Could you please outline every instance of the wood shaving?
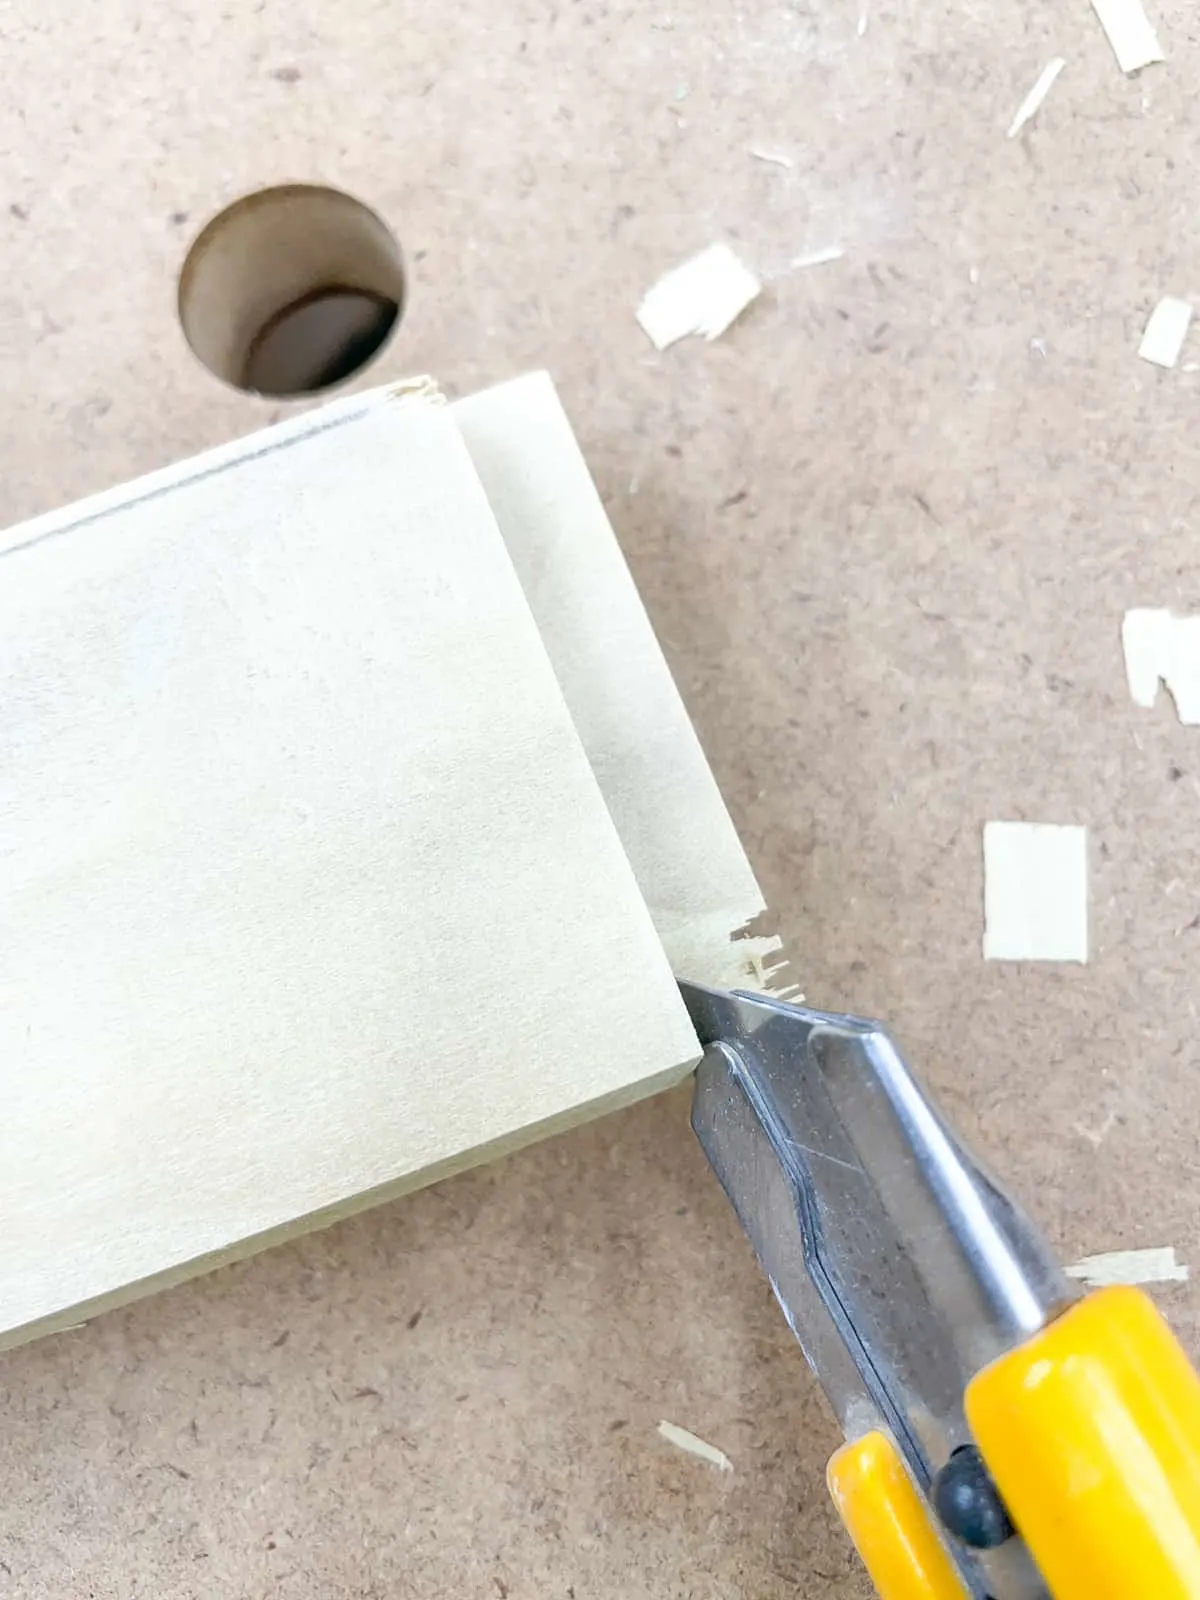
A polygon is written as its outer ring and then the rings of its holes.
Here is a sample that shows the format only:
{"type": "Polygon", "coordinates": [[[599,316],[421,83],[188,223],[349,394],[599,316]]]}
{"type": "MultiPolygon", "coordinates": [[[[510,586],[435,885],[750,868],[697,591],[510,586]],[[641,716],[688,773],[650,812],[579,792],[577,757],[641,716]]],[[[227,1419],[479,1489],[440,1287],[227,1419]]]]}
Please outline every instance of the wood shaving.
{"type": "Polygon", "coordinates": [[[990,960],[1087,962],[1087,856],[1086,827],[989,820],[984,827],[985,907],[984,958],[990,960]]]}
{"type": "Polygon", "coordinates": [[[1092,0],[1093,8],[1106,34],[1122,71],[1128,74],[1165,59],[1154,29],[1148,18],[1140,0],[1092,0]]]}
{"type": "Polygon", "coordinates": [[[1193,308],[1189,303],[1175,297],[1168,296],[1160,299],[1154,308],[1148,321],[1137,353],[1142,359],[1164,368],[1173,368],[1178,360],[1192,320],[1193,308]]]}
{"type": "Polygon", "coordinates": [[[1136,1285],[1158,1282],[1186,1282],[1189,1277],[1189,1268],[1177,1260],[1174,1246],[1102,1253],[1085,1257],[1064,1269],[1067,1276],[1095,1288],[1117,1285],[1136,1285]]]}
{"type": "Polygon", "coordinates": [[[826,264],[842,259],[845,254],[844,247],[835,245],[822,248],[793,258],[789,264],[789,269],[801,269],[826,264]]]}
{"type": "Polygon", "coordinates": [[[1122,642],[1128,687],[1134,703],[1148,709],[1156,703],[1160,683],[1164,683],[1174,702],[1179,721],[1186,726],[1200,725],[1200,616],[1178,617],[1166,609],[1136,608],[1126,612],[1122,626],[1122,642]]]}
{"type": "Polygon", "coordinates": [[[1066,65],[1065,58],[1055,57],[1049,61],[1019,107],[1007,131],[1007,138],[1012,139],[1037,113],[1058,76],[1066,65]]]}
{"type": "Polygon", "coordinates": [[[748,149],[751,156],[765,163],[777,165],[789,170],[793,168],[794,163],[790,157],[783,153],[762,147],[753,146],[748,149]]]}
{"type": "Polygon", "coordinates": [[[666,1420],[660,1420],[657,1432],[668,1442],[683,1451],[705,1461],[723,1472],[733,1471],[733,1464],[723,1451],[688,1430],[666,1420]]]}
{"type": "Polygon", "coordinates": [[[645,295],[636,314],[639,323],[657,349],[662,350],[689,335],[699,335],[710,341],[723,334],[761,292],[762,284],[726,244],[714,244],[667,273],[645,295]]]}

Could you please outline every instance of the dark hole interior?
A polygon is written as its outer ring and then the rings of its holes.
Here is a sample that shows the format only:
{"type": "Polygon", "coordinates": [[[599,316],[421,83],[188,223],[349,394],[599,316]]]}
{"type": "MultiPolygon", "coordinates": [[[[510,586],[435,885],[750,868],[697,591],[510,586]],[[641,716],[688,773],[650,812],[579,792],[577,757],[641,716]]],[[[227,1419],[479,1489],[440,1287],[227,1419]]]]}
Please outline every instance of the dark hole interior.
{"type": "Polygon", "coordinates": [[[241,379],[242,388],[268,396],[281,397],[313,393],[343,381],[362,368],[384,345],[396,324],[401,309],[394,299],[356,288],[332,286],[310,292],[279,311],[259,330],[246,353],[241,379]]]}

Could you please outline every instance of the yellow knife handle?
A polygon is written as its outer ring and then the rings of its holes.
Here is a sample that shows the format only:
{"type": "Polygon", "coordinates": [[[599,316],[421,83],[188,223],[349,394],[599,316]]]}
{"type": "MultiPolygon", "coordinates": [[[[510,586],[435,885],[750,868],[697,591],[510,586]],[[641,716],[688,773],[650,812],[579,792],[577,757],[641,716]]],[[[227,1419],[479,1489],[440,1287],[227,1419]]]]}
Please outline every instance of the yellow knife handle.
{"type": "Polygon", "coordinates": [[[1067,1310],[1024,1344],[981,1371],[966,1389],[966,1413],[971,1430],[1008,1509],[1057,1600],[1200,1600],[1200,1379],[1161,1315],[1141,1290],[1117,1286],[1097,1292],[1067,1310]]]}
{"type": "Polygon", "coordinates": [[[878,1430],[844,1446],[830,1459],[826,1478],[833,1500],[881,1600],[971,1600],[896,1446],[878,1430]]]}

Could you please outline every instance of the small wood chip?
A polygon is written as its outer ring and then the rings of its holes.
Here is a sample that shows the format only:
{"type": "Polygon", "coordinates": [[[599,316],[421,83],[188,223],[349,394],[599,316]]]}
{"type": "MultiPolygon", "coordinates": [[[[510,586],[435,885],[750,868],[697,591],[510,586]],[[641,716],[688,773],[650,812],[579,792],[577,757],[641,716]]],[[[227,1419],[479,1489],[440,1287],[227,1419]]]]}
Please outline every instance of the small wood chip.
{"type": "Polygon", "coordinates": [[[748,153],[753,157],[765,163],[776,165],[791,170],[794,164],[791,158],[784,153],[768,148],[751,146],[748,153]]]}
{"type": "Polygon", "coordinates": [[[1190,303],[1168,295],[1160,299],[1154,308],[1148,321],[1137,353],[1142,359],[1164,368],[1173,368],[1177,363],[1192,320],[1193,309],[1190,303]]]}
{"type": "Polygon", "coordinates": [[[1179,721],[1186,726],[1200,725],[1200,616],[1177,617],[1166,608],[1134,608],[1125,613],[1122,626],[1122,642],[1128,687],[1134,703],[1148,709],[1156,703],[1160,682],[1165,684],[1174,701],[1179,721]]]}
{"type": "Polygon", "coordinates": [[[723,1472],[733,1471],[733,1464],[723,1451],[688,1430],[666,1420],[660,1420],[657,1432],[666,1440],[679,1449],[703,1460],[723,1472]]]}
{"type": "Polygon", "coordinates": [[[700,335],[710,341],[723,334],[761,291],[761,283],[726,244],[714,244],[663,276],[645,295],[636,314],[639,323],[657,349],[662,350],[688,335],[700,335]]]}
{"type": "Polygon", "coordinates": [[[798,269],[818,266],[842,259],[845,255],[844,247],[835,245],[825,247],[793,258],[789,264],[789,269],[798,269]]]}
{"type": "Polygon", "coordinates": [[[982,952],[987,960],[1084,962],[1088,960],[1087,863],[1086,827],[989,820],[984,826],[985,932],[982,952]]]}
{"type": "Polygon", "coordinates": [[[1057,77],[1066,65],[1065,58],[1055,57],[1048,62],[1018,109],[1007,131],[1007,137],[1011,139],[1033,118],[1041,106],[1057,77]]]}
{"type": "Polygon", "coordinates": [[[1102,25],[1122,71],[1128,74],[1165,59],[1154,29],[1148,18],[1140,0],[1092,0],[1093,7],[1102,25]]]}
{"type": "Polygon", "coordinates": [[[1085,1257],[1064,1269],[1067,1276],[1097,1288],[1115,1285],[1136,1285],[1158,1282],[1186,1282],[1189,1277],[1188,1266],[1177,1261],[1174,1246],[1102,1253],[1085,1257]]]}

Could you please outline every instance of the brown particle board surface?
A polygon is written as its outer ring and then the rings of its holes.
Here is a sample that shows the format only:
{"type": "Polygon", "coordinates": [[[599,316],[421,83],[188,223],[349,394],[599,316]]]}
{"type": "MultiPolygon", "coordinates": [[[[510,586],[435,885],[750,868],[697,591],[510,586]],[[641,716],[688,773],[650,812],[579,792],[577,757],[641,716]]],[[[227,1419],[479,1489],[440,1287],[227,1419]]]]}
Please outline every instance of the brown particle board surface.
{"type": "MultiPolygon", "coordinates": [[[[1183,0],[1153,4],[1168,62],[1124,79],[1089,9],[909,7],[850,3],[683,6],[282,2],[144,12],[118,0],[84,9],[16,0],[1,12],[7,89],[0,117],[0,372],[5,397],[0,519],[9,523],[247,431],[292,408],[223,389],[189,355],[174,316],[174,282],[189,240],[217,209],[250,187],[289,179],[337,184],[370,201],[395,228],[409,262],[412,300],[394,343],[363,384],[430,369],[455,393],[542,365],[555,379],[810,998],[886,1016],[960,1123],[1033,1206],[1062,1255],[1169,1242],[1198,1263],[1195,978],[1200,960],[1200,747],[1167,706],[1133,708],[1121,672],[1119,621],[1126,605],[1198,606],[1196,373],[1155,371],[1133,354],[1147,313],[1160,293],[1200,294],[1194,215],[1200,40],[1183,0]],[[980,828],[992,816],[1089,825],[1092,959],[1083,969],[983,964],[980,828]],[[769,286],[724,340],[653,353],[632,317],[640,293],[666,269],[715,238],[729,239],[769,286]],[[1003,134],[1036,72],[1055,53],[1069,61],[1033,125],[1011,142],[1003,134]],[[790,272],[793,257],[837,243],[843,262],[790,272]],[[751,158],[751,144],[785,151],[790,170],[751,158]]],[[[833,1426],[686,1127],[686,1093],[678,1092],[0,1360],[0,1581],[14,1597],[285,1597],[849,1596],[866,1594],[823,1494],[833,1426]],[[662,1416],[713,1440],[735,1465],[720,1475],[655,1436],[662,1416]]],[[[1160,1295],[1192,1354],[1200,1352],[1194,1289],[1160,1295]]]]}

